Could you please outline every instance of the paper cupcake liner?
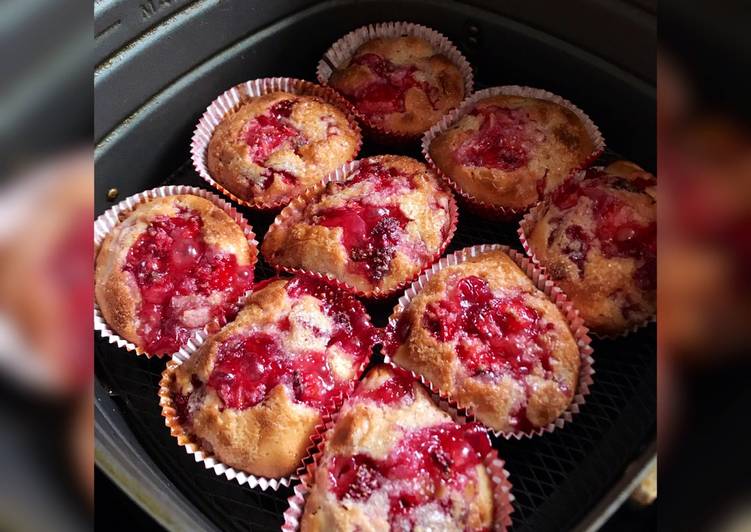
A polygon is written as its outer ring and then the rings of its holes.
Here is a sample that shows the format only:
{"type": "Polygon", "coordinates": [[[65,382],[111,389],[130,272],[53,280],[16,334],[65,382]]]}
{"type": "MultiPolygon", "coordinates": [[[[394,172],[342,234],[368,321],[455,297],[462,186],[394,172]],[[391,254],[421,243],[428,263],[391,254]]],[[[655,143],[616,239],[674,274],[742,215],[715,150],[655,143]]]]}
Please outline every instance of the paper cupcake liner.
{"type": "MultiPolygon", "coordinates": [[[[327,436],[336,423],[340,411],[338,411],[330,417],[325,425],[320,428],[318,445],[312,451],[299,477],[301,482],[294,487],[292,495],[288,499],[288,509],[283,513],[284,523],[281,529],[285,532],[294,532],[299,530],[307,496],[312,487],[316,468],[319,464],[324,453],[327,436]]],[[[509,479],[509,475],[504,466],[504,461],[499,458],[497,449],[493,449],[485,458],[484,464],[494,487],[494,530],[504,531],[511,527],[514,497],[511,492],[512,486],[509,479]]],[[[455,422],[462,424],[467,423],[461,417],[458,419],[454,417],[455,412],[451,415],[455,422]]],[[[439,403],[439,407],[446,405],[439,403]]]]}
{"type": "MultiPolygon", "coordinates": [[[[527,212],[520,221],[517,231],[521,244],[526,254],[535,266],[547,275],[547,269],[538,258],[532,249],[528,241],[527,236],[536,224],[543,207],[544,201],[540,201],[527,212]]],[[[590,329],[589,334],[600,339],[616,339],[625,337],[643,328],[656,321],[656,315],[647,318],[643,321],[634,325],[619,333],[615,334],[603,334],[590,329]]],[[[600,169],[600,167],[594,167],[600,169]]]]}
{"type": "Polygon", "coordinates": [[[587,114],[571,102],[563,98],[545,90],[521,86],[499,86],[478,91],[464,100],[460,106],[444,116],[441,120],[425,133],[422,139],[422,152],[425,159],[438,175],[442,177],[474,212],[484,217],[496,220],[507,221],[516,218],[529,208],[516,209],[489,204],[473,196],[462,189],[460,185],[440,169],[429,154],[429,147],[435,137],[447,130],[473,109],[480,100],[493,96],[506,95],[534,98],[551,102],[569,109],[580,119],[593,142],[594,146],[592,153],[568,174],[572,175],[590,165],[601,155],[605,148],[605,141],[600,131],[587,114]]]}
{"type": "MultiPolygon", "coordinates": [[[[201,462],[206,469],[212,469],[218,476],[237,481],[240,485],[247,484],[252,488],[259,487],[264,491],[268,489],[275,491],[283,486],[288,487],[304,473],[322,439],[329,422],[339,410],[349,394],[340,394],[333,398],[321,413],[322,419],[315,427],[309,438],[311,442],[306,451],[305,455],[295,473],[286,477],[272,478],[255,475],[224,463],[211,453],[202,449],[200,442],[179,421],[173,400],[173,389],[174,375],[177,368],[191,357],[199,348],[200,344],[182,350],[173,356],[162,373],[158,392],[161,414],[165,419],[165,424],[170,430],[171,435],[176,438],[178,445],[184,447],[186,452],[194,456],[196,462],[201,462]]],[[[355,371],[358,381],[367,366],[371,357],[366,357],[355,371]]],[[[360,302],[352,298],[353,308],[366,314],[369,324],[371,319],[360,302]]]]}
{"type": "MultiPolygon", "coordinates": [[[[326,52],[318,64],[316,73],[318,81],[326,86],[333,72],[346,66],[358,48],[372,39],[381,37],[392,38],[403,36],[414,36],[429,42],[438,52],[446,56],[459,70],[463,78],[465,97],[472,93],[474,86],[472,67],[464,56],[452,42],[441,33],[422,25],[401,21],[367,25],[354,30],[337,40],[326,52]]],[[[352,111],[362,123],[367,135],[374,141],[388,145],[401,145],[418,140],[423,133],[414,135],[392,132],[371,122],[368,116],[359,112],[354,105],[348,102],[352,111]]]]}
{"type": "Polygon", "coordinates": [[[361,130],[353,113],[351,104],[331,88],[322,86],[301,79],[277,77],[278,78],[265,78],[248,81],[232,87],[220,95],[209,105],[197,124],[192,137],[190,150],[192,162],[197,173],[210,185],[237,203],[255,210],[274,210],[288,203],[290,198],[286,197],[272,202],[265,202],[261,199],[249,200],[240,198],[213,179],[208,169],[207,160],[207,149],[214,131],[224,118],[250,99],[274,92],[282,91],[290,93],[317,97],[341,110],[346,115],[350,125],[357,135],[357,146],[353,160],[362,148],[362,137],[361,130]]]}
{"type": "MultiPolygon", "coordinates": [[[[327,273],[322,273],[280,264],[271,257],[266,256],[262,248],[262,254],[266,262],[277,270],[293,274],[304,274],[315,277],[344,291],[366,299],[373,300],[384,299],[402,290],[419,276],[419,274],[436,261],[444,253],[455,233],[458,221],[458,208],[454,197],[449,188],[445,188],[449,196],[449,211],[450,225],[440,249],[423,263],[415,274],[398,285],[388,290],[361,291],[327,273]]],[[[339,182],[346,181],[359,167],[362,161],[370,159],[366,158],[351,162],[344,165],[325,177],[323,181],[307,190],[283,209],[277,216],[267,232],[267,236],[272,230],[277,229],[291,219],[301,215],[308,203],[318,198],[329,182],[339,182]]]]}
{"type": "MultiPolygon", "coordinates": [[[[486,244],[465,248],[443,258],[420,276],[410,287],[399,300],[390,317],[387,329],[389,335],[393,334],[402,311],[409,306],[410,302],[424,287],[431,278],[445,267],[462,263],[471,258],[487,252],[499,250],[507,254],[560,311],[573,335],[579,349],[580,367],[576,392],[570,403],[557,419],[546,426],[525,432],[499,431],[486,426],[497,437],[522,439],[538,436],[564,426],[565,422],[571,422],[574,416],[585,403],[594,375],[591,340],[578,311],[568,300],[564,292],[547,277],[543,271],[522,254],[504,245],[490,245],[486,244]]],[[[407,370],[439,396],[458,404],[449,393],[432,384],[428,379],[411,370],[407,370]]],[[[391,357],[389,342],[385,342],[382,348],[385,361],[390,364],[398,365],[391,357]]],[[[462,405],[468,414],[476,419],[472,405],[462,405]]]]}
{"type": "MultiPolygon", "coordinates": [[[[253,272],[258,256],[258,245],[252,227],[242,215],[229,203],[212,193],[196,187],[181,185],[170,185],[156,188],[136,194],[125,199],[109,209],[97,218],[94,224],[94,239],[95,257],[99,250],[100,246],[109,233],[139,205],[148,201],[158,198],[186,194],[197,196],[209,200],[229,215],[231,219],[241,227],[250,247],[250,267],[253,272]]],[[[173,353],[149,353],[117,334],[105,321],[98,303],[94,300],[94,329],[100,332],[101,336],[109,342],[140,355],[144,355],[148,358],[155,356],[160,358],[173,353]]],[[[202,331],[196,332],[178,352],[201,344],[210,333],[208,324],[202,331]]],[[[240,297],[237,302],[241,302],[252,292],[252,288],[240,297]]]]}

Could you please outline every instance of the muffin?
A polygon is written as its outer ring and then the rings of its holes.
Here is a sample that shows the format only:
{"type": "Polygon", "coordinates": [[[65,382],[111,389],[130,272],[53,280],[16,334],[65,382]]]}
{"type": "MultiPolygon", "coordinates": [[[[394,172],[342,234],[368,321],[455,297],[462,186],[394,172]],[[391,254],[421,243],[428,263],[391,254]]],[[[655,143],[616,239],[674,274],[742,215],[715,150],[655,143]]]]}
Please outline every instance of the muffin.
{"type": "Polygon", "coordinates": [[[367,124],[385,132],[406,136],[418,136],[435,124],[445,113],[459,104],[465,96],[464,78],[458,67],[426,40],[413,36],[377,37],[363,44],[356,50],[346,66],[334,71],[327,83],[350,101],[367,124]]]}
{"type": "Polygon", "coordinates": [[[517,211],[526,209],[538,202],[544,193],[553,189],[590,158],[595,148],[595,143],[581,117],[567,107],[549,100],[508,94],[498,94],[481,98],[469,106],[454,123],[436,134],[428,146],[428,153],[433,162],[454,184],[464,195],[491,208],[517,211]]]}
{"type": "Polygon", "coordinates": [[[174,353],[196,333],[207,327],[216,330],[234,316],[239,298],[252,287],[256,249],[252,248],[241,226],[213,202],[195,195],[185,194],[156,198],[138,205],[104,238],[97,255],[95,269],[95,296],[105,322],[119,335],[148,354],[174,353]]]}
{"type": "Polygon", "coordinates": [[[547,270],[549,275],[571,299],[590,329],[602,335],[616,335],[627,331],[653,317],[656,312],[656,178],[631,162],[618,161],[602,169],[592,168],[565,183],[551,194],[531,215],[530,225],[524,229],[530,250],[547,270]]]}
{"type": "Polygon", "coordinates": [[[576,391],[580,366],[578,346],[566,320],[554,303],[547,298],[507,254],[500,250],[486,252],[441,269],[431,276],[399,316],[386,349],[397,364],[425,377],[431,384],[461,405],[473,407],[479,421],[499,433],[528,433],[547,426],[558,418],[570,404],[576,391]]]}
{"type": "Polygon", "coordinates": [[[315,272],[333,277],[360,293],[382,295],[391,292],[413,278],[438,256],[448,243],[455,227],[456,209],[452,194],[424,164],[408,157],[385,155],[362,160],[346,180],[330,182],[304,199],[285,208],[269,230],[262,245],[262,252],[266,260],[272,265],[315,272]]]}
{"type": "Polygon", "coordinates": [[[258,476],[277,478],[291,475],[301,463],[316,426],[321,423],[323,414],[331,410],[352,390],[370,356],[376,334],[363,307],[350,296],[327,287],[310,278],[298,277],[289,280],[273,280],[252,294],[237,318],[199,348],[193,356],[174,370],[173,399],[180,425],[199,442],[201,447],[226,464],[258,476]]]}
{"type": "Polygon", "coordinates": [[[360,133],[350,122],[345,112],[320,98],[278,91],[251,98],[225,117],[214,130],[207,148],[207,166],[211,177],[223,187],[242,200],[263,207],[278,206],[292,198],[342,164],[355,158],[360,146],[360,133]]]}
{"type": "Polygon", "coordinates": [[[482,461],[491,451],[490,441],[484,429],[477,423],[458,425],[431,401],[425,389],[402,370],[394,370],[382,365],[371,370],[342,409],[335,425],[328,433],[324,452],[313,476],[313,485],[307,498],[301,523],[301,531],[349,530],[490,530],[494,523],[494,502],[492,482],[482,461]]]}

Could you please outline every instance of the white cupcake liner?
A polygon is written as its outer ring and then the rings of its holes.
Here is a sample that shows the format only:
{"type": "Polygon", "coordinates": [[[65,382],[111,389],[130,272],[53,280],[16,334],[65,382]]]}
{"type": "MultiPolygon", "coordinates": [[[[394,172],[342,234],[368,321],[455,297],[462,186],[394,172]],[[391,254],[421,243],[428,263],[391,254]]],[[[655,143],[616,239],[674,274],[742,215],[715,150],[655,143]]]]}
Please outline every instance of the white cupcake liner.
{"type": "MultiPolygon", "coordinates": [[[[318,64],[316,72],[318,81],[323,85],[327,85],[333,72],[347,66],[357,49],[368,41],[377,38],[394,38],[404,36],[412,36],[420,38],[430,43],[437,51],[445,56],[460,70],[464,83],[464,91],[465,97],[473,93],[474,85],[472,67],[464,56],[458,49],[445,35],[425,26],[408,22],[400,21],[366,25],[354,30],[337,40],[326,52],[318,64]]],[[[389,142],[399,144],[419,139],[421,134],[409,135],[392,132],[371,123],[368,117],[357,111],[354,105],[350,103],[351,110],[365,126],[369,135],[382,142],[389,142]]]]}
{"type": "MultiPolygon", "coordinates": [[[[323,437],[327,424],[339,410],[349,394],[343,394],[335,396],[322,411],[322,419],[314,428],[306,453],[295,473],[285,477],[273,478],[254,475],[240,469],[229,466],[210,453],[202,450],[200,444],[179,421],[173,400],[173,382],[176,369],[194,355],[203,342],[190,344],[172,356],[161,376],[158,393],[161,414],[165,419],[165,424],[170,430],[171,435],[175,437],[179,446],[184,447],[186,452],[194,456],[196,462],[202,463],[206,469],[212,469],[219,476],[223,476],[230,480],[235,480],[241,485],[247,484],[252,488],[259,487],[264,491],[268,489],[275,491],[282,487],[288,487],[304,473],[318,446],[323,437]]],[[[357,311],[363,312],[376,333],[380,333],[379,329],[371,323],[371,319],[363,305],[352,297],[353,308],[357,311]]],[[[371,356],[364,359],[355,372],[359,379],[373,356],[371,348],[371,356]]],[[[277,279],[271,278],[258,283],[261,287],[277,279]]],[[[376,338],[374,346],[381,340],[376,338]]]]}
{"type": "MultiPolygon", "coordinates": [[[[536,267],[541,268],[541,271],[547,275],[547,269],[538,258],[532,249],[529,243],[527,236],[536,224],[543,209],[546,204],[547,199],[544,199],[531,208],[521,219],[517,231],[521,244],[526,254],[536,267]]],[[[589,331],[590,335],[600,339],[614,339],[623,338],[657,321],[655,315],[645,319],[644,321],[636,324],[617,334],[603,334],[591,329],[589,331]]],[[[575,177],[579,179],[584,176],[581,170],[575,177]]],[[[596,166],[592,169],[604,170],[604,167],[596,166]]]]}
{"type": "MultiPolygon", "coordinates": [[[[242,215],[229,203],[212,193],[196,187],[181,185],[168,185],[141,192],[125,199],[109,209],[97,218],[94,224],[94,247],[96,256],[102,243],[109,233],[139,205],[157,198],[186,194],[200,197],[209,200],[225,212],[241,227],[250,247],[250,267],[253,272],[258,256],[258,245],[252,227],[242,215]]],[[[94,329],[100,332],[101,336],[109,342],[140,355],[144,355],[148,358],[155,356],[161,358],[172,354],[169,353],[149,353],[117,334],[106,322],[95,299],[94,306],[94,329]]],[[[207,325],[202,331],[196,332],[178,352],[200,345],[210,333],[207,325]]],[[[251,292],[252,288],[237,299],[239,303],[251,292]]]]}
{"type": "Polygon", "coordinates": [[[362,134],[355,116],[351,110],[352,105],[330,87],[324,87],[308,81],[293,78],[278,77],[252,80],[236,85],[220,95],[209,105],[197,124],[193,133],[190,150],[192,163],[197,173],[210,185],[237,203],[256,210],[274,210],[289,202],[289,198],[283,198],[273,202],[265,202],[259,199],[255,201],[240,198],[215,180],[209,172],[207,162],[207,149],[215,129],[225,117],[237,109],[248,100],[270,93],[279,91],[316,97],[340,109],[346,115],[350,125],[357,135],[357,147],[353,159],[358,155],[362,145],[362,134]]]}
{"type": "Polygon", "coordinates": [[[546,90],[516,85],[493,87],[476,92],[465,99],[460,106],[447,114],[423,135],[421,145],[424,158],[437,174],[443,178],[461,198],[479,214],[491,219],[504,220],[512,219],[528,209],[515,209],[492,205],[481,200],[464,191],[458,183],[443,171],[434,161],[430,155],[429,150],[430,145],[437,136],[451,127],[474,108],[479,101],[494,96],[505,95],[539,99],[551,102],[566,108],[576,114],[584,126],[594,145],[594,149],[590,155],[571,171],[569,175],[573,175],[582,169],[588,167],[601,155],[605,148],[605,141],[599,129],[585,112],[568,100],[546,90]]]}
{"type": "MultiPolygon", "coordinates": [[[[449,208],[450,226],[445,238],[439,250],[424,262],[415,274],[398,285],[388,290],[361,291],[327,273],[316,272],[302,268],[290,267],[278,263],[264,253],[263,245],[261,247],[261,253],[268,264],[278,270],[293,274],[304,274],[315,277],[323,281],[333,285],[344,291],[366,299],[383,299],[393,295],[402,290],[443,254],[454,236],[458,222],[458,209],[454,196],[447,187],[445,189],[449,196],[449,208]]],[[[271,231],[278,230],[288,221],[296,217],[300,216],[310,201],[315,201],[324,190],[329,182],[342,182],[347,180],[359,167],[362,162],[371,158],[366,158],[351,162],[344,165],[325,177],[322,182],[308,189],[288,205],[279,213],[266,233],[268,235],[271,231]]]]}
{"type": "MultiPolygon", "coordinates": [[[[325,450],[325,445],[331,430],[333,430],[341,409],[328,419],[318,432],[318,443],[312,451],[300,476],[300,483],[294,486],[292,495],[288,499],[288,507],[283,515],[284,521],[281,530],[285,532],[294,532],[300,529],[306,498],[312,487],[316,468],[320,461],[325,450]]],[[[485,457],[484,464],[494,486],[494,530],[504,531],[511,527],[514,496],[511,492],[512,486],[509,480],[509,473],[504,469],[505,462],[499,458],[497,449],[492,449],[490,453],[485,457]]],[[[456,423],[465,425],[469,420],[453,408],[449,408],[448,412],[456,423]]],[[[446,410],[447,401],[431,393],[431,397],[442,409],[446,410]]]]}
{"type": "MultiPolygon", "coordinates": [[[[593,383],[594,363],[592,356],[591,340],[578,311],[568,300],[567,296],[545,275],[543,271],[522,254],[506,246],[495,244],[493,245],[481,245],[465,248],[443,258],[420,276],[405,292],[398,302],[389,318],[388,331],[392,335],[402,311],[408,307],[411,301],[424,287],[433,276],[446,267],[460,264],[471,258],[493,251],[501,251],[507,254],[560,311],[567,322],[579,349],[580,366],[576,392],[570,403],[557,419],[546,426],[525,432],[499,431],[486,426],[497,437],[522,439],[538,436],[564,426],[565,422],[571,422],[586,400],[590,387],[593,383]]],[[[408,370],[417,379],[437,395],[463,407],[472,418],[476,419],[472,405],[463,405],[452,398],[450,393],[439,388],[423,376],[413,371],[408,370]]],[[[391,356],[389,342],[385,341],[382,350],[386,362],[398,366],[391,356]]]]}

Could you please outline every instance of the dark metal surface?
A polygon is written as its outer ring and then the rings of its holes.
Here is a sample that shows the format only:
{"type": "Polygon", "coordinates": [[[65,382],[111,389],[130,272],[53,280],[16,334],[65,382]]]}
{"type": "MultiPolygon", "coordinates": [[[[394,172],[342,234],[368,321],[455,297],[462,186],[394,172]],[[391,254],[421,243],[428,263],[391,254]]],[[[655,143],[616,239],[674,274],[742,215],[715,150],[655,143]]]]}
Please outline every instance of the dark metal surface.
{"type": "MultiPolygon", "coordinates": [[[[147,99],[142,98],[128,118],[114,121],[110,128],[97,134],[97,213],[109,207],[106,192],[113,187],[120,189],[120,198],[165,183],[184,183],[207,187],[186,161],[191,130],[208,103],[222,90],[243,80],[272,75],[287,75],[312,79],[317,59],[335,38],[362,24],[394,17],[424,23],[443,32],[460,45],[474,66],[480,86],[516,83],[545,87],[572,100],[590,114],[603,131],[611,148],[654,170],[654,88],[594,55],[513,21],[466,5],[435,2],[405,2],[394,8],[395,2],[362,2],[353,8],[341,2],[329,2],[299,11],[239,40],[205,60],[199,57],[189,70],[174,77],[171,71],[159,80],[156,71],[131,72],[159,89],[147,99]]],[[[648,449],[655,436],[655,329],[654,325],[624,339],[594,342],[595,383],[581,414],[563,429],[532,440],[495,442],[507,463],[516,496],[514,530],[563,530],[575,527],[623,476],[628,464],[648,449]]],[[[141,452],[195,509],[223,530],[271,530],[279,527],[289,491],[268,492],[242,487],[207,470],[177,445],[162,421],[156,393],[164,360],[148,360],[96,341],[96,375],[102,389],[111,392],[111,418],[127,425],[128,435],[123,442],[141,452]]],[[[461,210],[459,228],[448,252],[473,244],[497,242],[519,247],[514,224],[487,223],[461,210]]],[[[118,104],[121,93],[116,84],[101,83],[96,87],[98,105],[118,104]]],[[[376,323],[383,325],[396,299],[368,307],[376,323]]],[[[246,213],[260,239],[272,218],[246,213]]],[[[364,155],[394,151],[367,144],[364,155]]],[[[259,279],[272,273],[262,262],[256,272],[259,279]]],[[[174,520],[173,529],[190,529],[189,521],[174,520]]],[[[138,81],[138,77],[121,89],[123,94],[138,81]]],[[[212,37],[197,30],[193,39],[212,37]]],[[[417,149],[403,151],[417,157],[417,149]]]]}

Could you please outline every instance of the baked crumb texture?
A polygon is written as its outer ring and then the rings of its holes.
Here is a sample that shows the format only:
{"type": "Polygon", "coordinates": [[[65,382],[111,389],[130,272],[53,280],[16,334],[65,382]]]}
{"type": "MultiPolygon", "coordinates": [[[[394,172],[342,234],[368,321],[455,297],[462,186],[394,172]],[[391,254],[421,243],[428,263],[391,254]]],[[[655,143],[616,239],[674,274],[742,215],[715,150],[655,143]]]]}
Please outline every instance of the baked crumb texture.
{"type": "Polygon", "coordinates": [[[456,205],[452,194],[424,164],[408,157],[386,155],[365,159],[355,163],[356,168],[343,179],[330,182],[317,188],[284,209],[266,234],[261,248],[264,258],[275,267],[297,271],[306,271],[332,278],[349,290],[368,297],[383,297],[402,287],[438,258],[452,237],[456,226],[456,205]]]}
{"type": "Polygon", "coordinates": [[[397,318],[385,350],[396,363],[423,377],[436,389],[461,405],[472,408],[478,420],[500,434],[530,434],[548,426],[565,412],[577,392],[581,362],[579,348],[567,320],[558,308],[503,250],[485,251],[453,266],[449,263],[431,275],[397,318]]]}
{"type": "Polygon", "coordinates": [[[187,434],[202,449],[227,465],[257,476],[272,478],[287,477],[300,467],[317,427],[328,413],[333,412],[351,391],[370,357],[377,335],[362,305],[351,297],[307,277],[297,277],[290,280],[273,280],[253,293],[236,319],[207,341],[187,360],[165,375],[166,401],[163,411],[174,433],[187,434]]]}
{"type": "Polygon", "coordinates": [[[569,180],[556,190],[522,222],[522,238],[528,250],[546,269],[548,274],[564,291],[579,311],[589,328],[600,335],[611,336],[627,332],[653,319],[656,313],[656,178],[633,163],[618,161],[604,168],[592,168],[569,180]]]}
{"type": "Polygon", "coordinates": [[[360,131],[345,110],[316,96],[277,91],[246,99],[239,107],[225,116],[214,130],[206,150],[206,162],[209,174],[218,184],[242,201],[260,208],[271,208],[283,205],[341,165],[355,158],[361,144],[360,131]]]}
{"type": "Polygon", "coordinates": [[[561,183],[578,168],[585,164],[602,148],[589,130],[582,117],[566,106],[546,99],[509,94],[496,94],[464,106],[456,118],[438,131],[427,134],[433,138],[425,148],[425,154],[461,195],[470,202],[496,211],[514,213],[528,209],[561,183]]]}
{"type": "Polygon", "coordinates": [[[357,48],[346,66],[333,72],[327,82],[352,103],[358,115],[365,124],[378,131],[410,137],[417,137],[432,126],[447,112],[458,105],[465,96],[465,84],[464,77],[459,67],[427,40],[414,36],[378,37],[368,41],[357,48]]]}
{"type": "Polygon", "coordinates": [[[313,484],[306,501],[300,527],[302,531],[355,530],[491,530],[496,517],[493,482],[483,461],[493,451],[486,431],[477,423],[459,425],[433,403],[425,389],[405,371],[382,365],[372,369],[343,407],[333,427],[327,432],[324,449],[317,466],[311,471],[313,484]]]}
{"type": "Polygon", "coordinates": [[[244,228],[223,209],[208,199],[189,193],[148,199],[121,215],[121,220],[105,237],[98,250],[95,266],[95,297],[102,316],[109,327],[123,339],[133,344],[139,352],[155,355],[174,353],[190,339],[207,328],[217,330],[235,315],[239,298],[252,287],[254,262],[256,258],[255,241],[250,242],[244,228]]]}

